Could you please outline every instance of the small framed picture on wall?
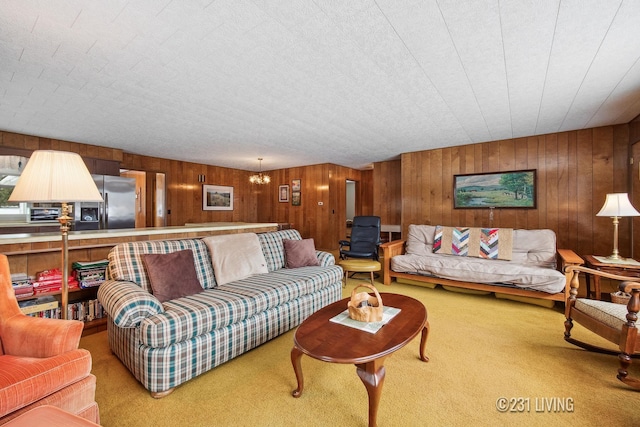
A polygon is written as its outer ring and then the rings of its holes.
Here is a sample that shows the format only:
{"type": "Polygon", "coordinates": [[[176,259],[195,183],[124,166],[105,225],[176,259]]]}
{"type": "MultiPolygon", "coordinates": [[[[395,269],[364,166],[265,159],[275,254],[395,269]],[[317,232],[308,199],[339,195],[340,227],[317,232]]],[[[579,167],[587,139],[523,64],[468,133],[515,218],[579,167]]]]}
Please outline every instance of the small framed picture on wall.
{"type": "Polygon", "coordinates": [[[301,206],[301,192],[299,191],[293,191],[292,194],[292,206],[301,206]]]}
{"type": "Polygon", "coordinates": [[[203,210],[233,210],[233,205],[234,195],[232,186],[208,185],[203,185],[203,210]]]}
{"type": "Polygon", "coordinates": [[[301,179],[293,179],[292,182],[292,192],[300,192],[301,190],[301,179]]]}
{"type": "Polygon", "coordinates": [[[279,194],[278,198],[279,202],[289,202],[289,185],[280,185],[279,188],[279,194]]]}

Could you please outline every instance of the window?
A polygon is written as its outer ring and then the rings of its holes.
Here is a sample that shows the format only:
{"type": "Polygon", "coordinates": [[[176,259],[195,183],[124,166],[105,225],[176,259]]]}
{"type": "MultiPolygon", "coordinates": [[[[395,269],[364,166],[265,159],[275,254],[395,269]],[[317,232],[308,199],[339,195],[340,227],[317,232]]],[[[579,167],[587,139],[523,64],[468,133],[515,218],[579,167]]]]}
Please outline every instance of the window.
{"type": "Polygon", "coordinates": [[[15,221],[22,222],[26,222],[28,211],[27,203],[13,202],[9,202],[8,200],[15,186],[21,172],[24,168],[28,159],[20,156],[0,156],[0,221],[5,222],[10,222],[15,221]]]}

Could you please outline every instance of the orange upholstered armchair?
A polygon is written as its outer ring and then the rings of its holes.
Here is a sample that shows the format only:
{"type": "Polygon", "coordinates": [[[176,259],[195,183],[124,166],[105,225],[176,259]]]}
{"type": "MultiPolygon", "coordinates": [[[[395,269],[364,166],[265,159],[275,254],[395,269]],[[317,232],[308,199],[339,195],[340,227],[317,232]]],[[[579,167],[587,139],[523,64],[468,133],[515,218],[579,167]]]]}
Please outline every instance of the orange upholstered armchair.
{"type": "Polygon", "coordinates": [[[95,397],[96,378],[91,373],[91,355],[87,350],[77,349],[84,324],[78,321],[73,321],[30,317],[23,314],[19,308],[11,283],[8,261],[6,255],[0,255],[0,425],[35,407],[42,405],[52,405],[99,424],[99,413],[95,397]]]}

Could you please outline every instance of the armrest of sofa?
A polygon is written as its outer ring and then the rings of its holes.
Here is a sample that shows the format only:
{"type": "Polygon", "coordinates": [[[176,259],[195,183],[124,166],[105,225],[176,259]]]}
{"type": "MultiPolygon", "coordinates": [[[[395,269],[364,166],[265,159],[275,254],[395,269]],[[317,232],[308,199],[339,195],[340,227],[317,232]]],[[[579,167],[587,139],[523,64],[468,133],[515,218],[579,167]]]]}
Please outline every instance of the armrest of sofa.
{"type": "Polygon", "coordinates": [[[123,281],[107,280],[100,286],[97,296],[104,309],[108,314],[116,326],[127,328],[136,328],[144,318],[160,313],[165,312],[161,302],[151,294],[132,282],[123,281]]]}
{"type": "Polygon", "coordinates": [[[405,245],[405,240],[395,240],[380,245],[379,248],[383,249],[383,282],[385,285],[389,285],[391,281],[390,272],[390,262],[392,257],[397,255],[401,255],[404,253],[405,245]]]}
{"type": "Polygon", "coordinates": [[[6,354],[23,357],[44,358],[59,355],[78,348],[79,343],[83,329],[83,322],[75,320],[66,320],[32,317],[24,315],[16,315],[6,320],[3,326],[2,345],[6,354]]]}
{"type": "Polygon", "coordinates": [[[328,266],[335,265],[335,258],[333,254],[328,252],[322,251],[316,251],[316,253],[319,263],[320,266],[328,266]]]}

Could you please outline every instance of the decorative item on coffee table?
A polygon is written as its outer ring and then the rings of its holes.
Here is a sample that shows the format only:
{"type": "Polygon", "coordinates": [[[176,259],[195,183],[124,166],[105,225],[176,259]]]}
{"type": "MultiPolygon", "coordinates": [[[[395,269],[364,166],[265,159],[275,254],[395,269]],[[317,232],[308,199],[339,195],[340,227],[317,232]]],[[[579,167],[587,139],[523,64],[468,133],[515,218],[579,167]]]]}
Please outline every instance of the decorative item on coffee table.
{"type": "Polygon", "coordinates": [[[352,292],[351,298],[347,304],[348,312],[351,319],[364,322],[377,322],[382,321],[384,309],[381,296],[374,286],[366,284],[362,284],[355,287],[352,292]],[[362,292],[356,293],[356,290],[360,287],[365,287],[371,289],[374,293],[376,297],[372,296],[367,292],[362,292]]]}

